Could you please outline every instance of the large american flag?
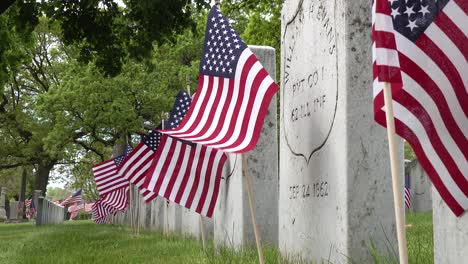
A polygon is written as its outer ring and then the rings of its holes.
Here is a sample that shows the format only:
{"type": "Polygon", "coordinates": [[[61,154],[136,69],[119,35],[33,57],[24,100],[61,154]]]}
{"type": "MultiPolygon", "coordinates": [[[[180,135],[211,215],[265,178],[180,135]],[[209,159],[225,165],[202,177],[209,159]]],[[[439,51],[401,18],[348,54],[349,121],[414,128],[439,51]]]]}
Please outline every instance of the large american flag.
{"type": "Polygon", "coordinates": [[[467,44],[468,26],[468,2],[461,0],[375,0],[373,4],[373,33],[374,103],[375,121],[386,127],[383,93],[384,81],[391,84],[396,132],[410,143],[419,161],[443,199],[458,217],[468,208],[468,123],[467,62],[468,48],[467,44]]]}
{"type": "Polygon", "coordinates": [[[127,209],[129,201],[129,186],[124,187],[126,188],[121,188],[113,191],[105,195],[99,199],[100,203],[105,204],[120,211],[124,211],[127,209]]]}
{"type": "Polygon", "coordinates": [[[82,191],[81,189],[79,190],[65,199],[66,200],[62,201],[60,205],[63,206],[64,206],[77,203],[82,202],[82,191]]]}
{"type": "Polygon", "coordinates": [[[206,30],[203,55],[200,64],[199,84],[191,108],[179,126],[174,130],[164,130],[163,133],[182,139],[230,152],[241,153],[246,152],[254,148],[260,135],[262,125],[273,95],[280,89],[251,51],[234,30],[228,21],[215,5],[209,14],[206,30]]]}
{"type": "Polygon", "coordinates": [[[92,170],[95,178],[96,186],[98,192],[101,197],[112,191],[122,188],[129,185],[129,180],[119,175],[118,170],[126,156],[132,152],[132,148],[127,144],[126,149],[124,154],[112,159],[106,161],[97,165],[93,166],[92,170]]]}
{"type": "MultiPolygon", "coordinates": [[[[208,217],[211,217],[216,203],[219,191],[222,169],[227,157],[222,151],[207,147],[200,144],[186,142],[164,135],[161,139],[160,145],[156,151],[154,160],[149,169],[144,186],[146,188],[169,200],[208,217]]],[[[171,129],[177,126],[179,121],[181,120],[185,112],[180,109],[187,109],[190,105],[190,100],[177,98],[170,116],[166,123],[166,127],[171,129]]]]}
{"type": "Polygon", "coordinates": [[[111,214],[115,214],[117,211],[116,209],[109,206],[105,204],[102,204],[99,200],[92,205],[92,215],[95,222],[95,223],[100,224],[102,224],[106,222],[106,216],[111,214]]]}

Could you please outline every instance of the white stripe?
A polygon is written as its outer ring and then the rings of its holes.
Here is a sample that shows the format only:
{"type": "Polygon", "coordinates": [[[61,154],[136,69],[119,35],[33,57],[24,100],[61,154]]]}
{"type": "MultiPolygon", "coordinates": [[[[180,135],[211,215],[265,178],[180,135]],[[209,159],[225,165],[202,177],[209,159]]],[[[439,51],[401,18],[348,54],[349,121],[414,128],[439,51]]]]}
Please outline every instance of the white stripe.
{"type": "Polygon", "coordinates": [[[377,96],[378,95],[383,91],[384,85],[386,83],[382,82],[379,82],[378,77],[374,79],[373,84],[373,98],[375,99],[377,96]]]}
{"type": "Polygon", "coordinates": [[[468,87],[468,75],[463,73],[468,70],[468,64],[462,52],[458,48],[442,30],[433,22],[426,30],[424,33],[438,46],[454,65],[458,72],[462,80],[466,90],[468,87]]]}
{"type": "MultiPolygon", "coordinates": [[[[223,120],[223,126],[220,132],[215,139],[207,141],[198,141],[198,143],[203,144],[211,144],[217,142],[225,137],[230,127],[231,120],[233,119],[234,109],[237,103],[240,87],[240,82],[236,81],[234,84],[234,88],[233,95],[227,103],[229,106],[226,116],[223,120]]],[[[245,49],[241,54],[238,63],[236,71],[235,80],[240,80],[242,72],[242,68],[243,68],[247,60],[252,54],[252,53],[249,49],[245,49]]]]}
{"type": "MultiPolygon", "coordinates": [[[[137,158],[138,158],[138,162],[133,165],[130,169],[131,170],[127,171],[123,176],[127,179],[131,177],[130,176],[134,174],[135,170],[136,170],[140,167],[142,163],[147,162],[147,161],[153,153],[150,149],[144,156],[140,157],[139,157],[140,155],[134,157],[137,158]]],[[[144,147],[145,151],[147,148],[148,147],[144,147]]],[[[134,162],[132,159],[132,163],[134,162]]]]}
{"type": "Polygon", "coordinates": [[[396,67],[400,67],[400,65],[398,57],[398,53],[397,51],[393,49],[381,48],[375,48],[375,44],[374,42],[372,50],[373,54],[373,57],[376,58],[376,64],[378,65],[391,66],[396,67]]]}
{"type": "Polygon", "coordinates": [[[164,164],[164,162],[168,155],[172,141],[172,138],[168,137],[167,138],[165,145],[164,143],[164,148],[159,159],[159,161],[156,165],[156,167],[152,175],[151,174],[151,179],[149,185],[148,184],[148,189],[152,191],[154,190],[155,186],[160,175],[161,169],[164,164]]]}
{"type": "Polygon", "coordinates": [[[194,123],[198,113],[200,112],[200,109],[204,101],[207,94],[209,81],[209,77],[207,76],[203,76],[204,79],[202,88],[196,103],[197,104],[189,106],[192,108],[193,107],[192,113],[189,117],[188,121],[186,123],[183,127],[180,126],[173,131],[165,131],[164,133],[169,135],[173,134],[177,134],[186,132],[189,128],[191,128],[194,123]]]}
{"type": "Polygon", "coordinates": [[[180,151],[182,143],[180,141],[176,141],[175,149],[173,153],[170,158],[171,158],[171,160],[167,170],[160,188],[159,192],[163,197],[168,185],[170,180],[172,179],[175,167],[177,163],[178,159],[180,155],[180,151]]]}
{"type": "MultiPolygon", "coordinates": [[[[236,122],[234,128],[234,132],[228,140],[222,144],[216,144],[211,147],[221,148],[230,146],[238,140],[243,124],[244,119],[247,108],[249,101],[252,87],[255,79],[259,73],[263,68],[259,61],[256,61],[250,70],[248,74],[245,86],[244,95],[242,99],[242,103],[239,112],[237,113],[236,122]]],[[[218,142],[224,138],[217,137],[217,138],[213,139],[218,142]]]]}
{"type": "Polygon", "coordinates": [[[110,161],[107,161],[104,163],[100,165],[95,166],[91,169],[93,169],[93,171],[99,170],[104,167],[109,166],[110,163],[114,163],[114,161],[112,160],[108,160],[110,161]]]}
{"type": "MultiPolygon", "coordinates": [[[[468,17],[465,13],[455,2],[456,1],[449,1],[446,5],[442,11],[450,18],[453,22],[465,35],[465,38],[468,34],[468,17]]],[[[463,0],[461,1],[465,1],[467,0],[463,0]]]]}
{"type": "MultiPolygon", "coordinates": [[[[135,174],[134,175],[130,180],[131,183],[135,184],[135,180],[136,182],[140,177],[142,174],[146,173],[150,166],[151,166],[151,162],[147,162],[144,167],[143,167],[135,174]]],[[[140,182],[143,181],[144,184],[145,178],[145,177],[141,177],[140,182]]],[[[142,185],[136,185],[139,187],[142,185]]]]}
{"type": "Polygon", "coordinates": [[[463,111],[452,86],[447,77],[441,70],[436,63],[432,61],[430,57],[429,57],[412,42],[405,37],[398,33],[395,34],[398,50],[415,63],[425,72],[426,72],[437,85],[444,96],[447,102],[451,112],[454,118],[459,125],[464,135],[468,135],[468,120],[463,111]]]}
{"type": "Polygon", "coordinates": [[[203,158],[203,162],[199,180],[196,192],[195,193],[193,200],[191,204],[191,208],[189,209],[195,210],[198,206],[204,186],[205,180],[207,175],[208,165],[212,150],[212,148],[207,148],[205,154],[203,158]]]}
{"type": "Polygon", "coordinates": [[[116,166],[109,166],[108,168],[97,171],[94,172],[95,177],[96,177],[100,178],[98,177],[105,175],[103,174],[108,174],[108,172],[116,169],[116,166]]]}
{"type": "Polygon", "coordinates": [[[381,31],[393,33],[394,31],[393,25],[393,21],[391,16],[380,13],[377,13],[375,16],[375,20],[373,23],[375,26],[375,30],[377,31],[381,31]]]}
{"type": "Polygon", "coordinates": [[[225,151],[235,152],[243,149],[248,146],[252,139],[253,134],[260,109],[261,106],[264,100],[263,100],[268,89],[274,81],[269,75],[262,82],[258,90],[257,95],[255,99],[248,125],[246,134],[242,142],[237,147],[225,149],[225,151]]]}
{"type": "Polygon", "coordinates": [[[210,178],[210,182],[206,197],[205,202],[202,208],[201,214],[206,216],[208,211],[211,204],[211,201],[214,194],[214,190],[217,176],[217,172],[219,168],[219,166],[221,166],[220,162],[221,156],[222,158],[223,152],[221,151],[217,151],[214,161],[213,165],[213,169],[210,178]]]}
{"type": "Polygon", "coordinates": [[[184,155],[184,156],[181,167],[177,176],[177,178],[174,184],[174,186],[169,198],[169,200],[174,201],[175,201],[177,195],[186,171],[188,162],[190,158],[190,152],[192,148],[190,145],[186,145],[186,149],[184,155]]]}
{"type": "Polygon", "coordinates": [[[199,158],[200,160],[201,145],[197,145],[193,161],[191,165],[191,170],[189,179],[184,190],[183,191],[182,189],[183,193],[181,200],[179,204],[185,207],[188,197],[191,191],[197,169],[199,158]]]}
{"type": "MultiPolygon", "coordinates": [[[[430,117],[440,139],[443,144],[447,150],[450,156],[452,157],[460,171],[468,172],[468,164],[460,148],[453,139],[444,123],[441,115],[438,109],[436,104],[433,100],[421,86],[409,76],[406,73],[402,72],[402,77],[406,87],[405,90],[406,91],[420,102],[430,117]]],[[[466,174],[464,178],[468,180],[468,174],[466,174]]]]}
{"type": "Polygon", "coordinates": [[[99,175],[95,175],[95,180],[98,181],[99,181],[108,177],[112,175],[115,175],[117,172],[116,168],[114,167],[112,171],[107,172],[104,174],[99,175]]]}
{"type": "Polygon", "coordinates": [[[217,126],[220,122],[224,122],[224,120],[220,120],[222,111],[225,105],[229,88],[230,80],[231,79],[225,78],[224,77],[222,93],[219,102],[218,106],[215,111],[216,111],[212,121],[211,124],[208,129],[203,135],[199,135],[194,137],[188,137],[185,139],[190,140],[204,140],[210,137],[214,132],[217,126]]]}
{"type": "Polygon", "coordinates": [[[397,102],[393,101],[393,105],[395,118],[399,119],[407,126],[411,129],[418,139],[425,154],[439,176],[444,185],[454,198],[464,209],[468,209],[468,198],[464,194],[458,187],[450,175],[445,166],[438,156],[434,149],[430,140],[424,128],[418,119],[409,111],[397,102]]]}
{"type": "MultiPolygon", "coordinates": [[[[146,145],[143,145],[143,146],[139,148],[137,152],[131,156],[131,158],[126,160],[124,165],[123,166],[119,168],[119,175],[122,175],[124,171],[125,172],[126,172],[129,166],[137,159],[138,159],[141,154],[142,153],[147,149],[146,145]]],[[[124,175],[127,179],[127,173],[126,173],[124,175]]]]}
{"type": "Polygon", "coordinates": [[[208,97],[208,102],[204,111],[202,114],[202,118],[201,119],[196,126],[196,128],[190,133],[184,134],[184,138],[188,138],[194,135],[197,135],[207,124],[209,114],[212,112],[213,105],[216,98],[217,93],[219,92],[220,88],[218,88],[219,84],[219,77],[214,77],[213,79],[213,83],[212,92],[209,98],[208,97]]]}

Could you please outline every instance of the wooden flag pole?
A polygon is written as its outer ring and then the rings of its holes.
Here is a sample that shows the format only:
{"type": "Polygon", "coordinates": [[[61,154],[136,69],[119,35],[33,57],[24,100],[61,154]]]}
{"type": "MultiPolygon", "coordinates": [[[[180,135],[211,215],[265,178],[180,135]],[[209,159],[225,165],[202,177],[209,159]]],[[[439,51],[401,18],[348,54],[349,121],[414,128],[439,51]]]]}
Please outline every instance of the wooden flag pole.
{"type": "Polygon", "coordinates": [[[388,135],[390,158],[391,166],[392,184],[394,203],[396,221],[399,256],[399,264],[407,264],[408,262],[407,246],[405,224],[403,203],[402,196],[403,198],[403,193],[401,189],[401,178],[399,174],[400,170],[400,164],[398,161],[397,157],[394,116],[392,101],[392,95],[390,83],[386,82],[384,84],[384,97],[386,112],[387,133],[388,135]]]}
{"type": "Polygon", "coordinates": [[[250,208],[251,213],[252,223],[254,230],[255,237],[258,253],[259,258],[259,262],[260,264],[264,264],[264,260],[261,242],[260,235],[257,227],[256,220],[256,213],[254,205],[254,201],[252,187],[251,178],[250,173],[248,169],[248,163],[247,159],[245,155],[242,155],[242,164],[244,175],[246,181],[246,185],[248,193],[249,202],[250,208]]]}
{"type": "MultiPolygon", "coordinates": [[[[206,250],[206,240],[205,229],[204,220],[202,215],[199,215],[200,228],[201,232],[202,242],[203,250],[206,250]]],[[[186,74],[186,87],[188,95],[191,96],[191,90],[190,83],[190,79],[188,74],[186,74]]]]}
{"type": "MultiPolygon", "coordinates": [[[[166,236],[168,236],[169,232],[169,222],[168,211],[169,201],[170,200],[164,199],[165,203],[165,207],[164,205],[165,211],[165,216],[166,220],[164,225],[163,230],[166,236]]],[[[165,125],[164,121],[167,114],[166,112],[162,112],[161,115],[162,115],[161,122],[161,126],[163,130],[165,129],[165,125]]]]}

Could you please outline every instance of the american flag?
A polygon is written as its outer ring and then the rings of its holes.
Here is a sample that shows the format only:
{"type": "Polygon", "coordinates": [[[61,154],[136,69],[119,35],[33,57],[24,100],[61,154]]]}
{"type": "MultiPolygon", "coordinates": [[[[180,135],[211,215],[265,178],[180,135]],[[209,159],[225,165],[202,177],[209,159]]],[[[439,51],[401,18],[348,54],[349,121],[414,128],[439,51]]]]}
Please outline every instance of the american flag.
{"type": "Polygon", "coordinates": [[[86,213],[88,213],[92,212],[92,206],[94,205],[94,201],[93,203],[86,203],[84,208],[86,213]]]}
{"type": "Polygon", "coordinates": [[[117,210],[124,211],[127,209],[129,201],[129,187],[127,186],[124,188],[118,189],[113,191],[113,192],[108,193],[100,199],[100,203],[105,204],[114,208],[117,210]]]}
{"type": "Polygon", "coordinates": [[[411,191],[410,184],[410,179],[409,175],[406,175],[405,178],[405,196],[404,194],[405,202],[405,207],[408,209],[410,209],[411,203],[411,194],[410,189],[411,191]]]}
{"type": "Polygon", "coordinates": [[[107,215],[114,214],[118,211],[114,208],[106,204],[101,203],[101,201],[96,201],[92,206],[92,214],[94,219],[96,223],[104,223],[107,215]]]}
{"type": "Polygon", "coordinates": [[[132,148],[127,144],[126,149],[124,154],[94,166],[92,168],[95,179],[96,185],[98,192],[101,197],[112,191],[122,188],[129,185],[129,180],[122,177],[118,172],[119,167],[122,165],[124,158],[132,152],[132,148]]]}
{"type": "Polygon", "coordinates": [[[412,147],[419,161],[429,176],[433,184],[452,211],[459,217],[468,207],[468,118],[468,95],[467,90],[468,76],[465,72],[468,68],[467,57],[468,53],[467,38],[468,33],[467,2],[460,0],[375,0],[373,4],[373,33],[374,103],[375,121],[386,127],[383,92],[384,82],[391,83],[396,133],[407,140],[412,147]]]}
{"type": "Polygon", "coordinates": [[[68,212],[73,213],[71,212],[81,211],[79,210],[84,209],[84,204],[82,200],[81,202],[79,202],[73,205],[68,208],[68,212]]]}
{"type": "Polygon", "coordinates": [[[260,135],[262,125],[273,95],[280,89],[251,51],[234,30],[228,21],[215,5],[209,14],[206,30],[203,55],[200,64],[200,71],[198,88],[191,107],[186,116],[174,131],[164,130],[163,133],[182,139],[229,152],[241,153],[246,152],[254,148],[260,135]]]}
{"type": "Polygon", "coordinates": [[[76,203],[82,202],[82,190],[80,189],[72,195],[66,198],[60,205],[64,206],[76,203]]]}
{"type": "Polygon", "coordinates": [[[26,206],[26,217],[29,218],[34,218],[36,215],[36,209],[35,204],[32,198],[31,199],[27,199],[25,202],[26,206]]]}
{"type": "MultiPolygon", "coordinates": [[[[159,147],[156,151],[154,161],[149,169],[144,186],[148,189],[169,200],[208,217],[211,217],[216,203],[219,191],[222,169],[227,157],[222,151],[207,147],[200,144],[190,143],[173,138],[163,134],[159,147]]],[[[176,127],[184,113],[181,109],[189,108],[190,104],[188,99],[182,100],[177,97],[171,115],[166,124],[169,129],[176,127]]]]}
{"type": "Polygon", "coordinates": [[[129,181],[133,184],[137,186],[142,194],[145,200],[149,201],[158,196],[154,193],[146,189],[141,187],[144,182],[144,177],[154,157],[154,152],[158,146],[162,134],[154,130],[147,135],[143,136],[141,141],[134,150],[134,151],[129,154],[123,162],[118,172],[121,177],[129,181]]]}

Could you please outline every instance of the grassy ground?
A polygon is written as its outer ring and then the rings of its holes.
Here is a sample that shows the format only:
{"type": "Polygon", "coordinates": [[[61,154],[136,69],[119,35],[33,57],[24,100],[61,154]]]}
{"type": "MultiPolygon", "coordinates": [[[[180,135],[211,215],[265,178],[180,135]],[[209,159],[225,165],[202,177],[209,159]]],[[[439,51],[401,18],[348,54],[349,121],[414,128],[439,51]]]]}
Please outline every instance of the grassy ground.
{"type": "MultiPolygon", "coordinates": [[[[0,224],[0,263],[4,264],[15,263],[52,263],[109,263],[113,264],[124,263],[244,263],[257,263],[257,255],[255,249],[249,249],[236,253],[229,250],[221,250],[215,254],[212,247],[204,253],[199,242],[178,237],[167,238],[159,233],[142,232],[139,237],[134,237],[129,229],[107,225],[96,225],[89,221],[68,222],[63,225],[48,226],[37,228],[31,224],[0,224]]],[[[431,213],[408,214],[407,221],[407,234],[410,263],[419,264],[433,263],[432,217],[431,213]]],[[[268,247],[264,252],[266,263],[284,263],[277,251],[268,247]]],[[[382,260],[377,260],[378,263],[391,263],[394,261],[382,260]]]]}

